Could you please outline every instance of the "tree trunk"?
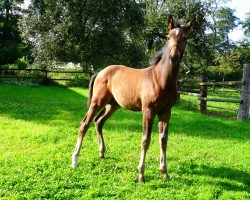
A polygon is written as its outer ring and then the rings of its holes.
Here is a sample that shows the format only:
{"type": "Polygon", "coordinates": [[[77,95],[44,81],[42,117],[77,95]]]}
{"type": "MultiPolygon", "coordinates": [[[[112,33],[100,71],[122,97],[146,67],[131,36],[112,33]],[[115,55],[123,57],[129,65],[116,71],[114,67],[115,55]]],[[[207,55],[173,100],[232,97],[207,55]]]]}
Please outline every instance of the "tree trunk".
{"type": "Polygon", "coordinates": [[[249,115],[250,96],[250,64],[244,64],[243,73],[243,80],[244,84],[241,91],[241,97],[242,103],[240,105],[238,112],[237,119],[240,120],[248,119],[249,115]]]}

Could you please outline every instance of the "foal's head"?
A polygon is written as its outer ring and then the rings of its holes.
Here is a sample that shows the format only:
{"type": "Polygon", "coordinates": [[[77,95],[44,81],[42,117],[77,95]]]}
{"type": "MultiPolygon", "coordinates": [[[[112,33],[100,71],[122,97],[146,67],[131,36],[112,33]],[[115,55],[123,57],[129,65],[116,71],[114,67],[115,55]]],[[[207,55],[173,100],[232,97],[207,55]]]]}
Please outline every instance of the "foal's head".
{"type": "Polygon", "coordinates": [[[194,19],[191,20],[188,24],[183,26],[173,20],[172,16],[170,15],[168,19],[168,24],[169,32],[168,39],[169,37],[168,46],[170,52],[169,57],[169,62],[175,65],[176,64],[181,61],[185,48],[187,40],[187,36],[188,32],[192,27],[194,23],[194,19]]]}

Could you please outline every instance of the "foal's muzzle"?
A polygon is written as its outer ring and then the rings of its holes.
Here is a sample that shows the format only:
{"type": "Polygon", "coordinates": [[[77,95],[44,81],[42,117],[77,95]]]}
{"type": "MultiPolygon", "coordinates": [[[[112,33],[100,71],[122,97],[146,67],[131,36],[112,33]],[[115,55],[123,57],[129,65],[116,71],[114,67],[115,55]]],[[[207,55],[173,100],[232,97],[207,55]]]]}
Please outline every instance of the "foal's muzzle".
{"type": "Polygon", "coordinates": [[[179,56],[177,55],[171,56],[171,54],[169,58],[170,62],[170,63],[175,64],[179,61],[179,56]]]}

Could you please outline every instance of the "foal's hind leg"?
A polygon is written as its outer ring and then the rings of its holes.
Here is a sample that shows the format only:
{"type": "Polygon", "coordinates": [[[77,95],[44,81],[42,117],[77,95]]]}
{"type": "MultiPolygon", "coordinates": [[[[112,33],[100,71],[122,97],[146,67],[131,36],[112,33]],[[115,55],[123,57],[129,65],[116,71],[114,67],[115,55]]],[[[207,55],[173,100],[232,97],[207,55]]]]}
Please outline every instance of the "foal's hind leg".
{"type": "Polygon", "coordinates": [[[96,116],[94,120],[96,129],[97,137],[98,137],[99,149],[100,157],[103,158],[104,158],[105,149],[105,144],[104,142],[102,129],[105,122],[119,107],[120,106],[116,103],[112,103],[114,104],[107,104],[103,110],[96,116]]]}
{"type": "Polygon", "coordinates": [[[78,138],[74,152],[72,156],[72,167],[75,168],[77,167],[77,163],[79,156],[82,143],[82,141],[88,129],[91,122],[98,111],[102,108],[92,104],[91,105],[86,116],[84,118],[80,123],[79,133],[78,134],[78,138]]]}

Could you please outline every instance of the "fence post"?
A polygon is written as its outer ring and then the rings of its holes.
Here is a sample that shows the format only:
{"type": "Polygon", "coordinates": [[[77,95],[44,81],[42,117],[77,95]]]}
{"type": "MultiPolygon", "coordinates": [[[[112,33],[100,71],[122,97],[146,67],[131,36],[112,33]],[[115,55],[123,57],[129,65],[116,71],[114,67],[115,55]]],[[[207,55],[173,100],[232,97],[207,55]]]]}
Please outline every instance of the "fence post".
{"type": "MultiPolygon", "coordinates": [[[[200,88],[200,93],[201,97],[207,98],[207,86],[205,85],[201,85],[200,88]]],[[[207,101],[205,100],[201,100],[200,103],[200,112],[202,113],[206,113],[207,101]]],[[[201,82],[207,82],[207,78],[204,76],[202,76],[202,78],[201,82]]]]}
{"type": "Polygon", "coordinates": [[[43,85],[48,85],[49,81],[48,76],[48,71],[45,67],[43,70],[42,68],[42,72],[44,72],[44,76],[42,82],[43,85]]]}
{"type": "Polygon", "coordinates": [[[250,64],[248,63],[249,64],[244,64],[243,69],[243,81],[244,83],[241,92],[241,96],[242,104],[241,102],[239,108],[238,112],[237,119],[240,120],[248,119],[249,115],[250,96],[250,64]]]}

